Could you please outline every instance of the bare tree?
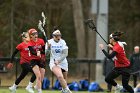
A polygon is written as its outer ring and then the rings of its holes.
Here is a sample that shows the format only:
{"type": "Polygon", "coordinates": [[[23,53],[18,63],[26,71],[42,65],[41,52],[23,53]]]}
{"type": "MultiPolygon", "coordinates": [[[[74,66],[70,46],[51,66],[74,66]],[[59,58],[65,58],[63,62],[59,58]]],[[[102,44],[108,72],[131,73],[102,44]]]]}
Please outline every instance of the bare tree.
{"type": "Polygon", "coordinates": [[[85,35],[85,31],[83,21],[84,23],[83,19],[83,15],[81,3],[81,0],[72,0],[73,9],[73,13],[75,26],[77,43],[78,51],[77,57],[80,58],[85,58],[86,54],[86,50],[85,35]]]}

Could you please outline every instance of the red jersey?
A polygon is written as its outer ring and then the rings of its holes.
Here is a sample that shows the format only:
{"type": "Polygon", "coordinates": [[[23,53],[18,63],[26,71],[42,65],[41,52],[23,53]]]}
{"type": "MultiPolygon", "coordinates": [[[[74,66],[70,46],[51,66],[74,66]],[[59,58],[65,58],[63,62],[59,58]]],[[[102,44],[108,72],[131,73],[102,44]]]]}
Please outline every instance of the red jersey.
{"type": "Polygon", "coordinates": [[[20,64],[27,63],[31,62],[30,61],[30,58],[29,53],[28,42],[27,44],[24,42],[20,43],[18,46],[17,44],[16,50],[17,48],[20,52],[20,64]]]}
{"type": "MultiPolygon", "coordinates": [[[[40,38],[38,38],[36,42],[32,40],[29,42],[30,46],[32,46],[35,52],[37,53],[37,51],[42,51],[43,50],[42,47],[43,46],[45,45],[44,40],[40,38]]],[[[32,59],[40,60],[40,57],[35,55],[31,54],[30,58],[31,56],[31,60],[32,59]]]]}
{"type": "Polygon", "coordinates": [[[123,46],[123,44],[118,42],[113,46],[113,51],[117,52],[117,53],[116,57],[114,61],[115,61],[115,67],[126,67],[130,66],[130,62],[126,57],[125,52],[123,46]]]}

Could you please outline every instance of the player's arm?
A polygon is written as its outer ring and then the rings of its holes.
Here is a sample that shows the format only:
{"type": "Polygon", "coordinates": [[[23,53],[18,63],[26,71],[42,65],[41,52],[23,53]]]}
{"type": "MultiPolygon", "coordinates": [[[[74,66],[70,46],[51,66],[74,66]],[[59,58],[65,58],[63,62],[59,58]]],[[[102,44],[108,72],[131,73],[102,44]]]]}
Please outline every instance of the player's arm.
{"type": "MultiPolygon", "coordinates": [[[[112,53],[110,53],[110,54],[105,51],[104,49],[104,45],[103,44],[99,44],[99,46],[101,49],[103,53],[104,53],[107,58],[111,59],[117,55],[117,52],[116,51],[112,51],[112,53]]],[[[111,44],[110,46],[113,48],[113,46],[111,44]]]]}
{"type": "Polygon", "coordinates": [[[7,68],[9,69],[13,68],[13,63],[15,55],[20,51],[17,49],[16,48],[12,55],[10,61],[10,63],[8,63],[7,68]]]}
{"type": "Polygon", "coordinates": [[[63,39],[63,48],[61,56],[57,59],[60,63],[61,62],[68,56],[68,47],[65,41],[63,39]]]}
{"type": "Polygon", "coordinates": [[[12,55],[11,58],[10,63],[13,63],[15,56],[19,51],[20,50],[16,49],[15,50],[12,55]]]}
{"type": "Polygon", "coordinates": [[[111,59],[115,57],[117,53],[116,51],[112,51],[112,53],[111,54],[107,53],[104,49],[102,51],[105,55],[107,58],[111,59]]]}
{"type": "Polygon", "coordinates": [[[45,53],[47,57],[50,53],[50,48],[51,44],[49,44],[49,40],[47,43],[46,41],[45,48],[45,53]]]}
{"type": "Polygon", "coordinates": [[[68,56],[68,49],[63,49],[62,51],[61,58],[60,56],[57,60],[61,62],[68,56]]]}

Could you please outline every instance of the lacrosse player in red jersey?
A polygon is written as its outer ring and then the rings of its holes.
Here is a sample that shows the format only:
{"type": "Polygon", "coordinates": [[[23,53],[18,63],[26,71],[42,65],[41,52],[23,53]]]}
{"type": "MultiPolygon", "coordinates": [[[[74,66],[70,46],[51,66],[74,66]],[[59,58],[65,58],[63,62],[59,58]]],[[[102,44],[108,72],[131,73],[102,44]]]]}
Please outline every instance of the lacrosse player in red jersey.
{"type": "MultiPolygon", "coordinates": [[[[19,52],[20,52],[20,62],[22,70],[21,74],[20,75],[16,80],[14,84],[10,87],[9,86],[10,91],[15,92],[16,92],[16,89],[18,85],[21,81],[22,79],[23,81],[24,77],[29,73],[27,72],[32,72],[33,73],[32,69],[30,63],[30,52],[28,46],[28,42],[30,41],[29,34],[27,32],[23,32],[21,35],[23,42],[17,45],[16,49],[15,50],[12,55],[11,60],[11,61],[7,66],[8,69],[11,69],[13,67],[13,63],[15,55],[19,52]]],[[[30,88],[26,89],[29,93],[34,93],[33,89],[32,88],[31,86],[30,88]]],[[[36,77],[34,77],[34,73],[33,76],[30,81],[32,83],[35,81],[36,77]]]]}
{"type": "Polygon", "coordinates": [[[45,44],[43,39],[39,38],[38,37],[38,33],[36,29],[32,28],[33,29],[29,29],[28,32],[30,37],[29,48],[28,46],[30,53],[31,63],[32,69],[35,74],[36,78],[36,82],[35,89],[37,89],[38,93],[42,93],[42,88],[41,90],[42,86],[41,88],[43,78],[44,78],[45,71],[44,67],[45,68],[43,63],[42,62],[41,63],[42,59],[45,59],[41,56],[45,54],[45,44]]]}
{"type": "Polygon", "coordinates": [[[110,38],[109,42],[110,41],[109,47],[113,50],[111,54],[109,54],[104,50],[104,46],[103,44],[99,44],[99,46],[104,54],[106,54],[104,55],[110,59],[114,58],[112,59],[114,59],[114,64],[115,66],[113,70],[105,77],[105,81],[110,84],[116,87],[116,92],[119,92],[122,88],[121,86],[117,84],[114,80],[116,78],[120,75],[122,76],[122,82],[123,88],[127,90],[130,93],[134,93],[134,91],[132,87],[127,83],[129,83],[130,75],[130,62],[126,57],[126,56],[124,48],[124,44],[126,44],[125,42],[121,42],[119,41],[121,36],[122,36],[123,32],[121,32],[117,31],[117,32],[112,33],[109,38],[110,38]]]}

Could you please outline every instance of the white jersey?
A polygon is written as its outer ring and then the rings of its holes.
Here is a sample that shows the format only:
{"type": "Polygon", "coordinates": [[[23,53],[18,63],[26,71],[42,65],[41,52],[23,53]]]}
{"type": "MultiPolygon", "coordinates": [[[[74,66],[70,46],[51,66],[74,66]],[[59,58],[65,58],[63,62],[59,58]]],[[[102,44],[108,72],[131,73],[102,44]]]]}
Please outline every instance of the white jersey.
{"type": "MultiPolygon", "coordinates": [[[[50,68],[52,71],[52,67],[56,64],[54,64],[54,61],[60,58],[62,54],[62,52],[64,49],[68,49],[68,46],[67,46],[65,41],[62,39],[59,40],[59,42],[55,42],[54,39],[50,39],[49,41],[48,39],[48,44],[50,44],[50,62],[49,66],[50,64],[50,68]]],[[[67,71],[68,71],[68,63],[66,58],[63,60],[62,60],[58,66],[67,71]]]]}

